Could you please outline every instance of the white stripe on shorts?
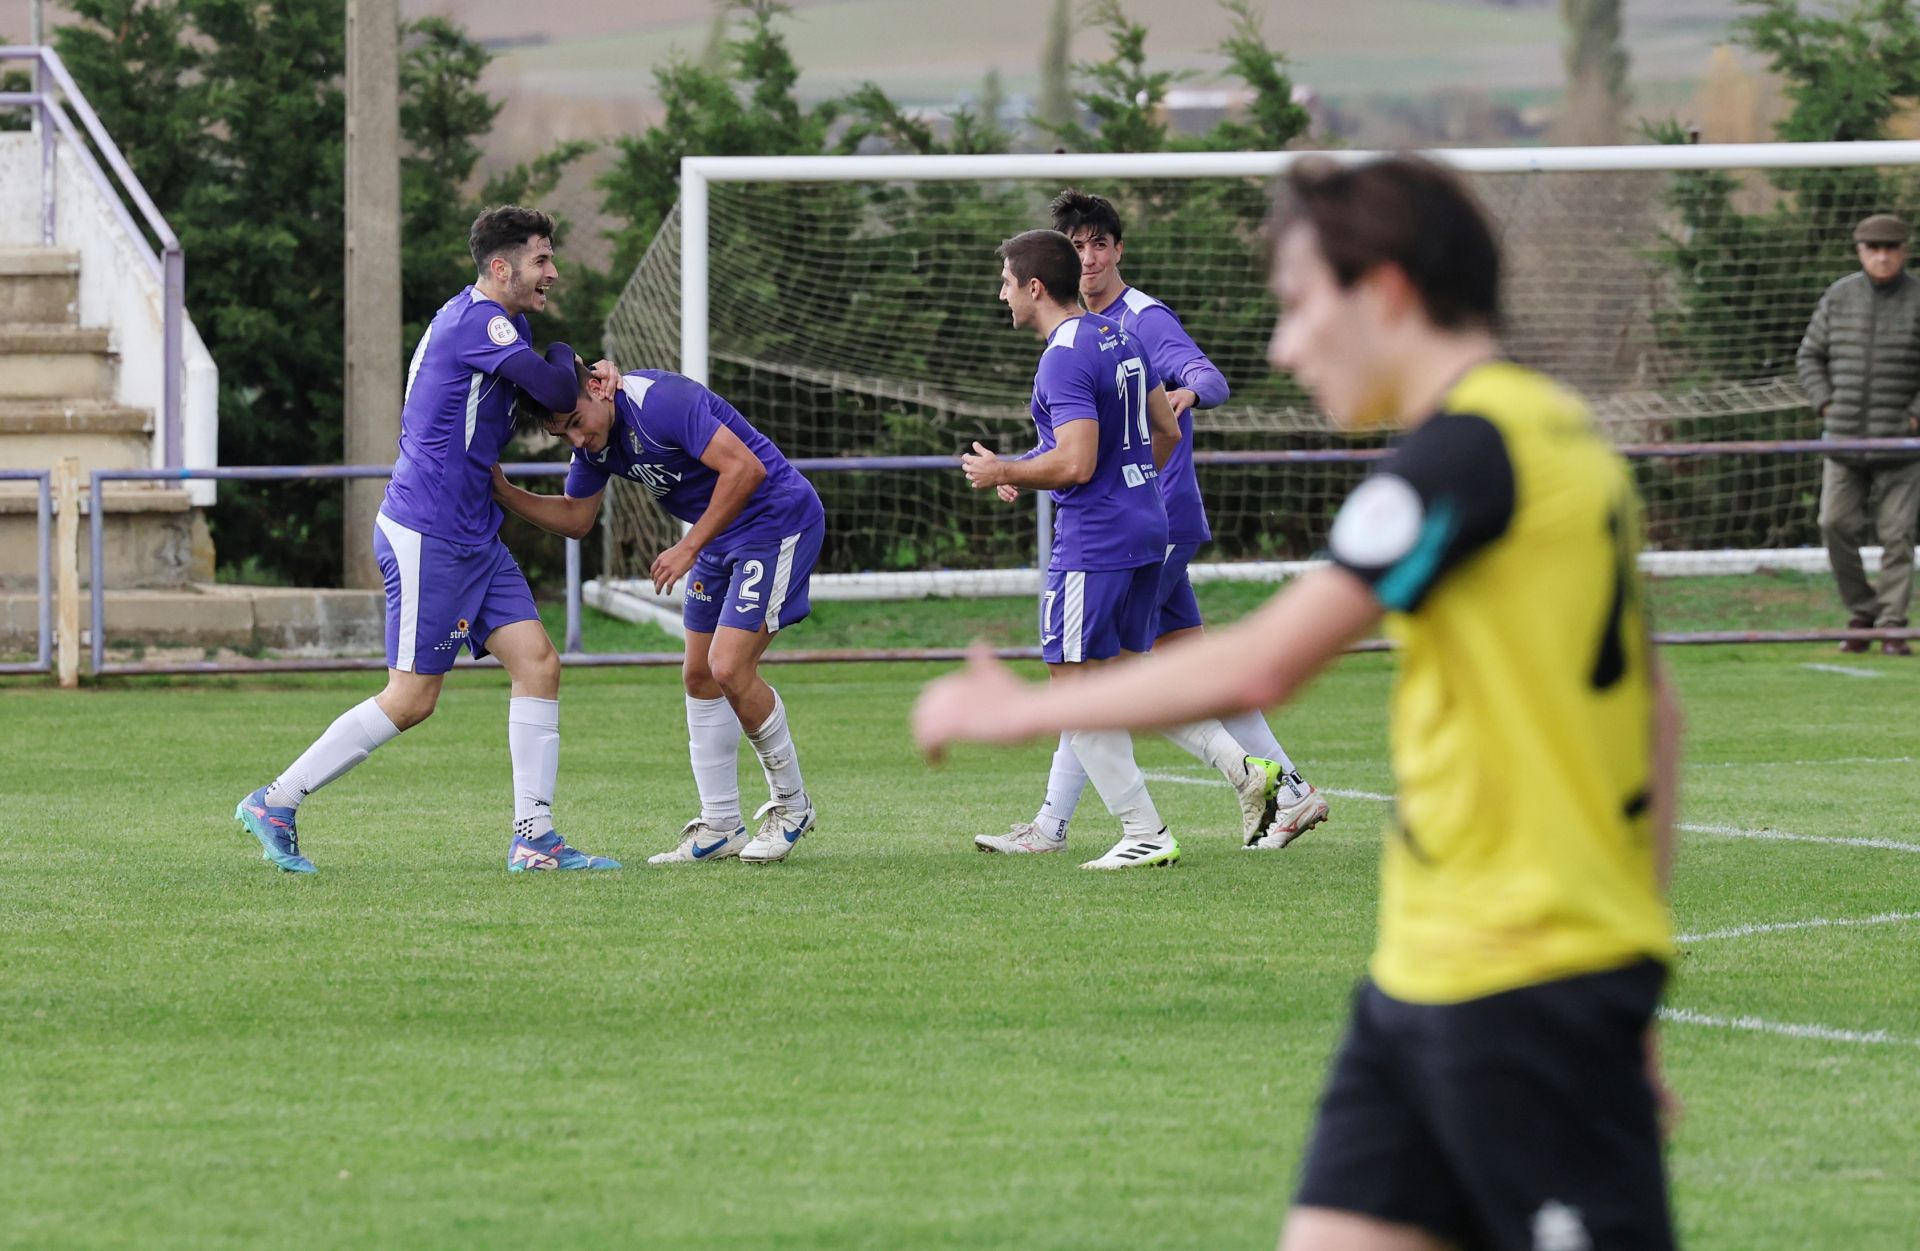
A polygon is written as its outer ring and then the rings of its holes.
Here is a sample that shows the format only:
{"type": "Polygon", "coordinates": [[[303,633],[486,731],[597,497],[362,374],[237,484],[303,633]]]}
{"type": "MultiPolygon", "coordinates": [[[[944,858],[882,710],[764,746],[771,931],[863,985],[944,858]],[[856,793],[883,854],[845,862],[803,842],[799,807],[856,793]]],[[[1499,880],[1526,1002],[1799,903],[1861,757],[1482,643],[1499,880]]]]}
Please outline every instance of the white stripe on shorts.
{"type": "Polygon", "coordinates": [[[395,556],[400,586],[400,599],[397,648],[394,667],[400,671],[414,672],[415,650],[419,611],[421,534],[392,520],[383,512],[376,514],[376,524],[385,536],[395,556]]]}
{"type": "Polygon", "coordinates": [[[786,601],[791,576],[794,554],[800,534],[796,533],[782,539],[770,590],[765,618],[766,627],[769,633],[777,632],[780,627],[779,615],[786,601]]]}
{"type": "Polygon", "coordinates": [[[1070,571],[1065,574],[1062,614],[1062,633],[1063,661],[1069,663],[1084,662],[1084,588],[1086,575],[1084,571],[1070,571]]]}

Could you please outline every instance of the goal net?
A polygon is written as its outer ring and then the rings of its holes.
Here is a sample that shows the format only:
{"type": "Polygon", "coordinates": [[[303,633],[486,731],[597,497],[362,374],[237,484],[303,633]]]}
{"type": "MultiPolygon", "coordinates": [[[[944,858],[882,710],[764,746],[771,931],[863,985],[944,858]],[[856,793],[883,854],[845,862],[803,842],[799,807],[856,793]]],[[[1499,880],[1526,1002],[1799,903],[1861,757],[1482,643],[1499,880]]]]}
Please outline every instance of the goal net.
{"type": "MultiPolygon", "coordinates": [[[[607,348],[621,367],[673,367],[705,380],[806,468],[828,511],[824,595],[1010,594],[1033,588],[1047,521],[1030,496],[1010,505],[969,489],[951,459],[976,440],[1003,452],[1033,445],[1027,405],[1040,345],[1010,324],[997,298],[999,242],[1046,222],[1046,202],[1068,185],[1112,198],[1125,223],[1124,278],[1170,306],[1233,386],[1228,404],[1195,414],[1194,449],[1215,541],[1199,555],[1199,577],[1276,577],[1321,548],[1334,511],[1363,470],[1366,442],[1339,435],[1265,358],[1273,317],[1262,228],[1271,178],[1294,154],[696,159],[683,165],[683,199],[630,279],[607,324],[607,348]],[[892,458],[946,458],[938,469],[892,458]]],[[[1855,269],[1850,228],[1869,213],[1920,209],[1920,143],[1460,151],[1433,154],[1462,168],[1496,221],[1507,257],[1505,339],[1513,355],[1585,391],[1610,435],[1636,453],[1654,565],[1678,571],[1815,562],[1818,455],[1767,445],[1819,435],[1795,379],[1795,353],[1811,310],[1829,282],[1855,269]],[[1653,455],[1696,443],[1740,443],[1710,454],[1653,455]]],[[[641,490],[612,493],[605,572],[637,579],[678,529],[641,490]]]]}

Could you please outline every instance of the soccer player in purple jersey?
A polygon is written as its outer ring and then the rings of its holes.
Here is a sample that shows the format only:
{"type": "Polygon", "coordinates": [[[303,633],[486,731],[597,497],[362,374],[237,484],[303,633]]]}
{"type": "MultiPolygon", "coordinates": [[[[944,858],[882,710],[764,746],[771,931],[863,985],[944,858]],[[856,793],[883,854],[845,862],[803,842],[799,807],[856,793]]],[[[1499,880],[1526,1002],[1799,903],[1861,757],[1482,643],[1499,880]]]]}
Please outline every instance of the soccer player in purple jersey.
{"type": "MultiPolygon", "coordinates": [[[[1212,536],[1196,475],[1192,450],[1193,411],[1215,408],[1230,398],[1227,380],[1188,334],[1176,314],[1162,302],[1127,284],[1119,273],[1124,250],[1122,222],[1111,201],[1068,188],[1049,204],[1053,227],[1072,240],[1080,259],[1080,296],[1084,306],[1122,325],[1139,343],[1167,388],[1168,401],[1180,423],[1181,438],[1159,479],[1169,518],[1168,548],[1160,583],[1159,617],[1154,647],[1162,648],[1202,634],[1202,620],[1187,568],[1197,549],[1212,536]]],[[[1243,839],[1249,849],[1280,849],[1328,817],[1329,807],[1322,795],[1303,779],[1260,710],[1224,718],[1226,729],[1251,757],[1278,762],[1281,772],[1273,803],[1257,812],[1243,806],[1243,839]]],[[[1063,737],[1049,778],[1047,798],[1033,824],[1063,830],[1073,814],[1087,777],[1063,737]]]]}
{"type": "MultiPolygon", "coordinates": [[[[961,464],[974,489],[1045,489],[1053,492],[1056,525],[1040,621],[1043,656],[1054,679],[1068,679],[1124,654],[1145,652],[1152,643],[1168,520],[1157,480],[1180,434],[1157,373],[1126,330],[1076,304],[1079,263],[1070,241],[1057,231],[1036,229],[1003,243],[1001,300],[1008,304],[1014,327],[1030,330],[1046,344],[1036,372],[1031,411],[1040,444],[1021,458],[1003,459],[977,442],[961,464]]],[[[1125,731],[1074,731],[1065,736],[1070,750],[1124,830],[1118,844],[1083,868],[1115,869],[1176,863],[1180,847],[1159,818],[1125,731]]],[[[1257,807],[1271,801],[1275,765],[1251,761],[1217,720],[1166,730],[1166,736],[1216,766],[1257,807]]],[[[1009,854],[1064,851],[1066,832],[1022,824],[1003,836],[977,836],[979,850],[1009,854]]]]}
{"type": "Polygon", "coordinates": [[[824,510],[814,490],[769,440],[722,398],[690,378],[657,369],[589,374],[578,361],[578,405],[555,406],[531,397],[521,404],[522,418],[567,441],[574,449],[563,496],[540,495],[512,486],[496,471],[494,496],[507,510],[554,533],[580,538],[592,529],[609,479],[618,477],[641,484],[665,511],[692,527],[652,562],[651,577],[662,594],[686,575],[684,680],[692,766],[701,803],[701,815],[685,825],[675,848],[649,858],[653,864],[739,859],[749,863],[781,862],[815,822],[780,695],[759,675],[759,663],[774,634],[810,615],[810,578],[824,542],[824,510]],[[742,820],[736,754],[743,726],[763,769],[771,799],[754,814],[761,825],[750,840],[742,820]]]}
{"type": "Polygon", "coordinates": [[[524,575],[497,535],[503,516],[493,497],[492,469],[511,434],[513,400],[521,393],[557,408],[572,408],[577,388],[572,347],[552,343],[544,358],[531,347],[528,313],[544,310],[555,271],[552,218],[536,210],[502,205],[476,218],[469,239],[478,279],[441,307],[419,342],[408,369],[398,456],[372,539],[387,591],[386,652],[388,679],[385,690],[342,714],[278,779],[243,798],[234,814],[262,844],[265,858],[291,872],[315,871],[299,847],[295,813],[305,797],[351,770],[378,747],[430,716],[459,648],[497,656],[512,678],[508,723],[514,814],[508,870],[618,869],[618,862],[577,851],[553,829],[551,809],[558,764],[559,657],[540,622],[524,575]]]}

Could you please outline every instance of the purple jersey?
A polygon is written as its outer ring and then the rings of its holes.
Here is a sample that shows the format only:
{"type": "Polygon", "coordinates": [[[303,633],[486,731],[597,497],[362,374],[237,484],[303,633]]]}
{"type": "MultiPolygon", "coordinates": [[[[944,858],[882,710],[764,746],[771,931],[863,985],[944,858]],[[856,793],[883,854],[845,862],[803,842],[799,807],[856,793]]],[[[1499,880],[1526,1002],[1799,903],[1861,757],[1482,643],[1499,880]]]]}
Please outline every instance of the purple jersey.
{"type": "Polygon", "coordinates": [[[709,547],[720,552],[748,543],[779,541],[825,519],[823,509],[810,483],[791,466],[779,450],[726,401],[702,385],[679,374],[654,369],[626,373],[614,398],[614,416],[606,448],[597,454],[574,451],[564,490],[570,498],[589,498],[603,491],[609,478],[618,475],[642,484],[670,515],[689,523],[698,521],[709,506],[719,474],[699,460],[717,430],[724,425],[762,462],[768,472],[739,514],[709,547]]]}
{"type": "Polygon", "coordinates": [[[1163,561],[1167,539],[1167,516],[1157,485],[1145,397],[1158,383],[1157,375],[1125,330],[1102,316],[1085,313],[1062,322],[1049,337],[1037,370],[1030,410],[1043,452],[1056,448],[1058,427],[1080,419],[1098,423],[1098,451],[1094,471],[1088,482],[1050,493],[1056,505],[1051,569],[1093,571],[1127,569],[1163,561]]]}
{"type": "Polygon", "coordinates": [[[471,545],[488,542],[498,533],[503,514],[492,498],[491,469],[512,432],[511,410],[518,389],[500,373],[508,357],[525,352],[535,361],[526,316],[508,317],[503,307],[470,285],[438,310],[416,348],[409,368],[402,414],[398,456],[381,511],[407,528],[452,542],[471,545]]]}
{"type": "MultiPolygon", "coordinates": [[[[1227,399],[1227,388],[1224,378],[1186,332],[1178,317],[1164,303],[1128,286],[1101,314],[1124,327],[1138,342],[1157,375],[1169,389],[1188,387],[1196,392],[1198,408],[1211,408],[1227,399]]],[[[1193,422],[1191,408],[1179,414],[1181,439],[1161,473],[1160,486],[1169,519],[1169,544],[1204,543],[1212,538],[1196,475],[1192,443],[1193,422]]]]}

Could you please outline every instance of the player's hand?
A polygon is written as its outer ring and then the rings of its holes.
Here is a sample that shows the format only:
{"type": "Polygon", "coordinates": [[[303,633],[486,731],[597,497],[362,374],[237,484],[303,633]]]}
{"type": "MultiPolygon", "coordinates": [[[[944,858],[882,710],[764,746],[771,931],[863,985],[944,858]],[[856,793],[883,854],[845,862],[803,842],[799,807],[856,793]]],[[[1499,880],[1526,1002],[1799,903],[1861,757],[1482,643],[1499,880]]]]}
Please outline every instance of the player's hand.
{"type": "Polygon", "coordinates": [[[1670,1139],[1685,1113],[1684,1103],[1678,1094],[1665,1082],[1659,1057],[1657,1030],[1649,1026],[1644,1039],[1645,1061],[1647,1077],[1655,1097],[1660,1130],[1663,1138],[1670,1139]]]}
{"type": "Polygon", "coordinates": [[[589,375],[610,392],[616,390],[620,385],[621,374],[616,365],[609,360],[602,359],[594,363],[589,375]]]}
{"type": "Polygon", "coordinates": [[[1173,414],[1176,418],[1192,408],[1197,402],[1197,394],[1191,388],[1177,388],[1166,391],[1167,399],[1173,414]]]}
{"type": "Polygon", "coordinates": [[[972,488],[977,490],[1000,486],[1003,482],[1004,467],[996,454],[979,442],[975,440],[972,453],[962,453],[961,466],[972,488]]]}
{"type": "Polygon", "coordinates": [[[1012,503],[1016,501],[1020,494],[1019,488],[1010,484],[1003,483],[995,488],[999,499],[1007,503],[1012,503]]]}
{"type": "Polygon", "coordinates": [[[492,496],[496,502],[505,503],[511,488],[503,469],[499,463],[495,463],[491,469],[492,496]]]}
{"type": "Polygon", "coordinates": [[[652,564],[650,574],[656,593],[664,595],[668,593],[681,577],[687,573],[695,562],[697,553],[682,544],[675,544],[658,555],[652,564]]]}
{"type": "Polygon", "coordinates": [[[1031,697],[1029,686],[1016,678],[1010,668],[995,659],[986,644],[977,642],[969,649],[967,668],[926,685],[911,714],[912,731],[919,746],[929,760],[938,763],[948,745],[955,742],[1006,743],[1030,737],[1014,716],[1022,701],[1031,697]]]}

